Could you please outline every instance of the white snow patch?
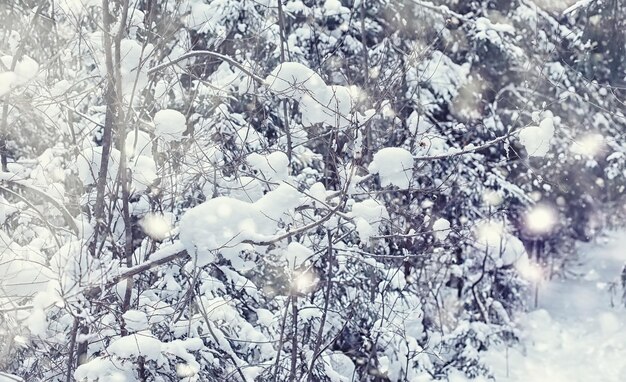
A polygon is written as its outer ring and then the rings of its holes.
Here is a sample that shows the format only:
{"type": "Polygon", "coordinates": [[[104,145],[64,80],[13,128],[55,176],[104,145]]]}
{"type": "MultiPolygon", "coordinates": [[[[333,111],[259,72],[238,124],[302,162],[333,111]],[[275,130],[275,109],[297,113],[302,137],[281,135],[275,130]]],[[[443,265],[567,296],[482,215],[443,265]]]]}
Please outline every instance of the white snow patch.
{"type": "Polygon", "coordinates": [[[358,89],[354,87],[349,87],[333,85],[328,86],[318,74],[309,68],[301,64],[293,62],[287,62],[279,65],[266,77],[265,82],[269,89],[277,95],[285,98],[289,98],[298,101],[300,110],[302,114],[302,124],[307,127],[319,123],[346,129],[352,122],[352,110],[358,96],[358,89]]]}
{"type": "Polygon", "coordinates": [[[297,242],[291,242],[287,247],[284,252],[284,256],[288,263],[289,269],[293,269],[297,268],[315,253],[312,250],[297,242]]]}
{"type": "MultiPolygon", "coordinates": [[[[25,85],[32,80],[38,75],[39,68],[39,64],[34,60],[27,55],[23,55],[20,60],[16,64],[14,71],[13,69],[14,77],[11,86],[21,86],[25,85]]],[[[2,56],[0,59],[7,68],[11,68],[12,64],[13,58],[12,56],[2,56]]]]}
{"type": "Polygon", "coordinates": [[[500,345],[492,346],[482,357],[494,374],[494,379],[500,382],[534,382],[553,381],[557,382],[586,381],[621,382],[626,372],[624,357],[626,353],[626,310],[621,303],[621,298],[608,290],[604,286],[618,279],[626,257],[623,248],[626,241],[626,232],[612,234],[614,240],[609,244],[592,243],[583,245],[579,249],[584,261],[577,273],[585,275],[593,271],[593,279],[584,278],[555,279],[538,285],[538,309],[518,318],[517,325],[521,335],[521,344],[512,346],[500,345]]]}
{"type": "Polygon", "coordinates": [[[353,380],[354,374],[356,367],[350,358],[344,354],[339,352],[332,352],[334,353],[325,352],[322,356],[325,372],[332,381],[337,382],[349,382],[353,380]]]}
{"type": "Polygon", "coordinates": [[[554,126],[554,119],[550,112],[546,112],[547,116],[540,122],[538,126],[528,126],[521,130],[519,134],[520,141],[524,146],[529,156],[538,157],[542,157],[546,155],[550,147],[550,143],[555,131],[554,126]]]}
{"type": "Polygon", "coordinates": [[[152,140],[149,134],[143,131],[133,131],[128,134],[126,138],[125,145],[125,149],[128,156],[131,157],[142,155],[150,157],[152,154],[152,140]]]}
{"type": "Polygon", "coordinates": [[[434,222],[432,227],[433,233],[436,239],[440,241],[441,241],[445,240],[448,236],[450,232],[450,227],[451,227],[450,223],[447,219],[441,218],[439,218],[434,222]]]}
{"type": "Polygon", "coordinates": [[[14,72],[4,72],[0,73],[0,97],[1,97],[11,91],[11,90],[16,82],[16,76],[14,72]]]}
{"type": "MultiPolygon", "coordinates": [[[[76,164],[79,176],[84,186],[96,185],[99,174],[103,149],[101,146],[85,148],[77,159],[76,164]]],[[[151,157],[141,155],[129,161],[128,166],[132,169],[133,185],[136,191],[140,191],[144,190],[153,183],[157,176],[156,164],[151,157]]],[[[117,179],[120,164],[121,154],[119,150],[112,148],[109,156],[107,175],[107,182],[110,184],[117,179]]]]}
{"type": "Polygon", "coordinates": [[[304,200],[303,195],[291,186],[282,184],[274,190],[267,193],[259,200],[253,203],[242,201],[227,197],[218,197],[207,201],[187,211],[180,220],[180,239],[191,255],[198,255],[197,266],[202,266],[214,261],[216,250],[227,256],[237,256],[240,251],[250,248],[250,244],[243,243],[248,240],[259,241],[269,240],[277,230],[277,225],[284,213],[300,205],[304,200]]]}
{"type": "Polygon", "coordinates": [[[36,249],[29,246],[22,246],[15,242],[4,231],[0,230],[0,297],[4,297],[11,298],[15,301],[21,298],[33,297],[36,293],[46,289],[49,281],[54,279],[53,273],[46,265],[47,262],[45,256],[36,249]]]}
{"type": "Polygon", "coordinates": [[[362,242],[367,243],[371,237],[378,233],[381,225],[383,221],[389,219],[389,215],[384,205],[383,205],[372,199],[368,199],[361,202],[357,202],[352,205],[352,210],[350,215],[355,218],[356,230],[362,242]]]}
{"type": "Polygon", "coordinates": [[[302,64],[294,62],[287,62],[279,65],[266,77],[265,82],[271,91],[280,96],[293,99],[300,100],[306,94],[310,92],[314,94],[325,91],[327,86],[323,80],[316,72],[302,64]]]}
{"type": "Polygon", "coordinates": [[[39,308],[34,308],[30,313],[26,321],[26,325],[32,335],[38,336],[40,337],[45,338],[48,325],[47,318],[44,310],[39,308]]]}
{"type": "Polygon", "coordinates": [[[114,382],[125,382],[135,380],[134,373],[130,370],[126,370],[120,362],[110,357],[105,358],[100,357],[92,359],[88,362],[78,366],[74,373],[74,377],[76,381],[80,381],[97,382],[101,381],[114,382]]]}
{"type": "Polygon", "coordinates": [[[177,141],[183,139],[183,134],[187,129],[185,116],[181,112],[170,109],[164,109],[156,113],[154,117],[155,133],[157,136],[168,142],[177,141]]]}
{"type": "Polygon", "coordinates": [[[115,340],[107,347],[108,353],[115,355],[121,358],[128,358],[142,356],[148,360],[158,360],[161,355],[161,341],[148,332],[141,332],[122,337],[115,340]]]}
{"type": "Polygon", "coordinates": [[[373,174],[378,174],[381,182],[381,186],[390,186],[394,185],[402,189],[408,188],[413,175],[413,157],[409,151],[405,149],[397,147],[382,148],[373,156],[373,160],[368,167],[368,171],[373,174]]]}
{"type": "Polygon", "coordinates": [[[136,332],[148,329],[148,319],[145,313],[141,311],[135,310],[127,310],[122,316],[126,325],[127,329],[133,332],[136,332]]]}
{"type": "Polygon", "coordinates": [[[256,153],[251,153],[245,159],[252,169],[260,172],[265,180],[272,182],[282,181],[287,179],[289,174],[289,161],[287,155],[281,151],[277,151],[267,155],[263,155],[256,153]]]}

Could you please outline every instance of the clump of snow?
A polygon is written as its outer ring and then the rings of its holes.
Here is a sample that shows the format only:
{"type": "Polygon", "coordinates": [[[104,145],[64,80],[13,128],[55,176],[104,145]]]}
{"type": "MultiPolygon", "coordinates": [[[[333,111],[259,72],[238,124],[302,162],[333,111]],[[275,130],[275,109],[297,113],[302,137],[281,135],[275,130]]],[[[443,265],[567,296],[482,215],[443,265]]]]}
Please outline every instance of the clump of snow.
{"type": "Polygon", "coordinates": [[[302,122],[304,126],[311,126],[318,123],[341,128],[349,127],[352,121],[350,116],[354,103],[354,97],[349,88],[342,86],[336,86],[334,85],[319,89],[315,92],[310,92],[304,95],[300,101],[300,110],[302,114],[302,122]]]}
{"type": "MultiPolygon", "coordinates": [[[[125,38],[121,40],[120,50],[121,62],[120,72],[122,79],[122,93],[126,98],[130,98],[133,94],[138,92],[145,88],[149,81],[147,71],[147,67],[143,62],[145,58],[150,56],[154,48],[153,44],[143,44],[134,39],[125,38]]],[[[135,102],[141,97],[134,97],[135,102]]]]}
{"type": "Polygon", "coordinates": [[[273,182],[285,180],[288,178],[289,172],[289,161],[287,155],[281,151],[277,151],[267,155],[263,155],[256,153],[251,153],[246,157],[246,161],[251,168],[261,173],[263,178],[268,181],[273,182]]]}
{"type": "Polygon", "coordinates": [[[0,195],[0,225],[4,225],[8,217],[15,213],[19,211],[19,209],[17,208],[11,203],[2,195],[0,195]]]}
{"type": "MultiPolygon", "coordinates": [[[[11,87],[20,86],[27,84],[30,81],[34,79],[38,74],[39,68],[39,64],[34,60],[27,55],[23,55],[19,61],[17,62],[13,71],[14,76],[12,79],[11,87]]],[[[12,68],[13,56],[2,56],[0,59],[6,68],[12,68]]]]}
{"type": "Polygon", "coordinates": [[[389,186],[394,185],[402,189],[409,187],[413,174],[413,157],[409,151],[405,149],[396,147],[382,148],[373,156],[373,160],[368,167],[368,171],[373,174],[378,174],[380,178],[381,186],[389,186]]]}
{"type": "Polygon", "coordinates": [[[443,218],[439,218],[434,222],[432,227],[433,233],[436,239],[440,241],[441,241],[445,240],[448,236],[450,232],[450,229],[451,225],[449,221],[443,218]]]}
{"type": "MultiPolygon", "coordinates": [[[[243,176],[232,179],[224,180],[222,187],[230,189],[229,197],[248,202],[254,202],[260,199],[263,195],[266,188],[263,182],[253,177],[243,176]]],[[[206,191],[205,194],[212,194],[212,189],[206,191]]],[[[212,184],[208,186],[212,188],[212,184]]]]}
{"type": "Polygon", "coordinates": [[[39,308],[34,308],[30,313],[26,321],[26,325],[28,328],[31,334],[36,336],[45,337],[48,324],[46,315],[43,309],[39,308]]]}
{"type": "Polygon", "coordinates": [[[384,220],[389,219],[389,215],[384,205],[383,205],[372,199],[368,199],[361,202],[357,202],[352,205],[352,210],[350,215],[355,218],[356,230],[361,241],[365,243],[378,232],[381,225],[384,220]]]}
{"type": "Polygon", "coordinates": [[[253,203],[242,201],[227,197],[218,197],[207,201],[187,211],[180,220],[180,239],[189,253],[197,255],[197,265],[202,266],[214,261],[215,252],[219,251],[226,256],[235,256],[241,251],[251,246],[244,241],[262,241],[270,239],[277,229],[278,222],[283,214],[300,205],[304,199],[301,193],[287,184],[282,184],[274,190],[267,193],[259,200],[253,203]]]}
{"type": "Polygon", "coordinates": [[[435,134],[428,133],[423,135],[418,143],[418,147],[416,150],[416,154],[420,156],[431,156],[442,155],[447,153],[449,154],[453,152],[448,147],[446,139],[439,135],[435,134]]]}
{"type": "Polygon", "coordinates": [[[302,64],[294,62],[286,62],[279,65],[266,77],[265,82],[271,91],[280,96],[293,99],[300,100],[306,94],[310,92],[314,94],[325,91],[327,86],[323,79],[313,70],[302,64]]]}
{"type": "Polygon", "coordinates": [[[130,370],[126,370],[120,362],[110,357],[104,358],[98,357],[78,366],[74,373],[74,379],[77,381],[86,381],[90,382],[105,381],[118,382],[135,380],[134,373],[130,370]]]}
{"type": "Polygon", "coordinates": [[[133,334],[116,339],[107,347],[107,352],[122,358],[128,358],[141,356],[148,360],[158,360],[161,355],[161,341],[148,332],[139,332],[134,334],[133,334]]]}
{"type": "Polygon", "coordinates": [[[220,320],[228,322],[236,321],[239,316],[238,312],[232,305],[233,303],[227,300],[222,297],[216,297],[212,299],[208,299],[204,303],[208,312],[208,318],[212,321],[218,321],[220,320]]]}
{"type": "Polygon", "coordinates": [[[190,379],[197,374],[199,370],[191,365],[186,363],[179,363],[177,364],[176,365],[176,372],[178,377],[181,378],[188,378],[190,379]]]}
{"type": "Polygon", "coordinates": [[[446,100],[450,100],[459,94],[459,89],[467,80],[470,76],[470,63],[468,62],[462,65],[458,65],[451,60],[446,54],[438,50],[433,50],[430,58],[421,62],[418,67],[417,73],[413,74],[409,73],[411,77],[415,76],[415,80],[426,81],[432,86],[432,93],[428,91],[424,92],[423,96],[426,97],[425,102],[435,102],[434,97],[429,101],[427,95],[434,96],[438,96],[446,100]]]}
{"type": "Polygon", "coordinates": [[[516,237],[512,235],[507,235],[500,256],[501,266],[506,266],[513,265],[523,274],[527,270],[529,259],[525,248],[522,242],[516,237]]]}
{"type": "Polygon", "coordinates": [[[500,23],[494,23],[486,17],[478,17],[475,22],[476,30],[477,31],[476,36],[478,38],[483,38],[494,39],[498,38],[496,33],[507,33],[511,34],[515,33],[515,28],[511,25],[500,23]]]}
{"type": "Polygon", "coordinates": [[[122,316],[126,325],[126,327],[129,331],[136,332],[148,329],[148,319],[145,313],[141,311],[135,310],[127,310],[122,316]]]}
{"type": "MultiPolygon", "coordinates": [[[[38,75],[39,68],[39,64],[31,58],[24,54],[21,59],[17,62],[13,71],[0,72],[0,97],[1,97],[9,92],[14,88],[25,85],[32,80],[38,75]]],[[[7,69],[12,67],[13,56],[1,56],[0,60],[7,69]]]]}
{"type": "Polygon", "coordinates": [[[542,157],[546,155],[550,147],[550,143],[555,131],[554,124],[554,119],[551,112],[546,112],[545,116],[538,126],[528,126],[521,130],[519,134],[520,141],[525,148],[529,156],[538,157],[542,157]]]}
{"type": "Polygon", "coordinates": [[[325,11],[326,15],[337,15],[343,12],[348,12],[350,11],[346,8],[342,6],[341,1],[337,0],[326,0],[324,3],[323,7],[325,11]]]}
{"type": "Polygon", "coordinates": [[[356,367],[350,358],[344,354],[339,352],[335,352],[331,353],[324,353],[322,356],[325,371],[330,378],[334,381],[347,382],[353,380],[356,367]]]}
{"type": "MultiPolygon", "coordinates": [[[[83,150],[77,159],[77,166],[79,178],[80,178],[84,186],[95,184],[100,170],[100,162],[103,150],[101,146],[96,147],[89,147],[83,150]]],[[[109,179],[116,179],[119,165],[119,162],[116,163],[116,159],[119,160],[119,154],[113,148],[109,162],[107,174],[109,179]]]]}
{"type": "Polygon", "coordinates": [[[185,14],[185,25],[191,29],[208,36],[216,36],[207,40],[207,46],[211,46],[214,41],[225,38],[229,31],[224,25],[223,20],[236,20],[239,15],[241,5],[237,2],[223,1],[215,1],[207,2],[200,0],[182,2],[185,6],[181,10],[181,14],[185,14]],[[182,10],[187,8],[183,13],[182,10]]]}
{"type": "Polygon", "coordinates": [[[157,177],[157,173],[156,164],[153,158],[143,155],[139,155],[130,161],[129,167],[132,169],[132,174],[133,188],[137,191],[145,190],[148,187],[154,182],[157,177]]]}
{"type": "Polygon", "coordinates": [[[310,249],[299,243],[294,241],[289,244],[284,252],[284,256],[287,261],[289,269],[293,269],[297,268],[304,262],[313,255],[314,252],[310,249]]]}
{"type": "Polygon", "coordinates": [[[54,279],[53,272],[45,265],[47,264],[46,257],[38,250],[28,245],[22,246],[17,243],[6,233],[0,229],[0,290],[4,296],[10,296],[14,298],[21,298],[32,297],[38,292],[46,289],[48,282],[54,279]]]}
{"type": "Polygon", "coordinates": [[[593,1],[594,0],[581,0],[574,2],[574,3],[564,10],[563,9],[562,15],[567,15],[567,14],[575,12],[582,8],[589,6],[593,1]]]}
{"type": "Polygon", "coordinates": [[[523,244],[517,237],[508,232],[505,226],[502,222],[484,221],[478,224],[475,230],[476,240],[476,245],[483,248],[489,252],[494,260],[496,260],[496,266],[500,267],[513,265],[520,270],[527,271],[526,267],[529,266],[527,253],[523,244]]]}
{"type": "MultiPolygon", "coordinates": [[[[85,148],[77,159],[76,164],[79,176],[84,186],[95,185],[99,176],[102,153],[102,146],[85,148]]],[[[156,164],[152,158],[144,155],[140,155],[129,162],[128,167],[132,169],[133,183],[133,187],[136,191],[140,191],[144,190],[153,183],[157,176],[156,164]]],[[[112,148],[110,154],[107,173],[107,180],[110,184],[117,179],[120,164],[121,154],[119,150],[112,148]]]]}
{"type": "Polygon", "coordinates": [[[170,109],[164,109],[156,113],[154,117],[155,134],[162,139],[168,142],[177,141],[183,139],[183,134],[187,129],[185,116],[181,112],[170,109]]]}
{"type": "Polygon", "coordinates": [[[16,83],[16,76],[14,72],[4,72],[0,73],[0,97],[1,97],[6,94],[13,88],[15,83],[16,83]]]}
{"type": "Polygon", "coordinates": [[[279,65],[266,77],[265,82],[271,91],[280,96],[298,101],[300,110],[302,114],[302,124],[307,127],[318,123],[343,128],[350,126],[352,122],[352,110],[358,95],[358,90],[354,87],[349,87],[332,85],[328,86],[318,74],[309,68],[301,64],[293,62],[286,62],[279,65]]]}
{"type": "Polygon", "coordinates": [[[327,194],[327,191],[323,183],[319,182],[316,182],[309,188],[308,193],[313,199],[315,204],[315,201],[319,201],[324,202],[326,198],[327,194]]]}
{"type": "Polygon", "coordinates": [[[149,134],[143,131],[133,131],[128,134],[126,138],[125,144],[125,148],[126,152],[129,157],[133,157],[141,155],[148,156],[152,156],[152,150],[151,148],[152,140],[149,134]]]}

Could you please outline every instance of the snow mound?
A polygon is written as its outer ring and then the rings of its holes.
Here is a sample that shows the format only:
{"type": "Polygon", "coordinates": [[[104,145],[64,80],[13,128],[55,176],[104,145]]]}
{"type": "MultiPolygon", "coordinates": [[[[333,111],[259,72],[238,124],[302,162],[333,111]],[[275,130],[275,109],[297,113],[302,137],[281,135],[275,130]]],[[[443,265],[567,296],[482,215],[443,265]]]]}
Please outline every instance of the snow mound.
{"type": "Polygon", "coordinates": [[[152,140],[149,134],[145,132],[141,131],[134,132],[134,131],[127,135],[125,143],[125,148],[126,152],[129,157],[134,157],[140,155],[151,156],[152,152],[151,143],[152,145],[152,140]]]}
{"type": "Polygon", "coordinates": [[[37,293],[47,288],[48,282],[54,279],[54,274],[46,265],[47,261],[44,255],[36,249],[29,246],[22,246],[17,243],[6,233],[0,229],[0,306],[4,297],[8,297],[17,299],[31,297],[37,293]]]}
{"type": "Polygon", "coordinates": [[[286,249],[283,256],[287,259],[289,269],[293,269],[297,268],[315,253],[312,250],[297,242],[291,242],[286,249]]]}
{"type": "Polygon", "coordinates": [[[170,109],[164,109],[156,113],[154,117],[155,134],[162,139],[168,142],[177,141],[183,139],[183,134],[187,129],[185,116],[181,112],[170,109]]]}
{"type": "Polygon", "coordinates": [[[214,261],[216,250],[226,256],[237,256],[240,251],[250,248],[250,244],[245,241],[263,241],[271,239],[277,230],[277,225],[283,214],[300,205],[304,199],[301,193],[287,184],[282,184],[274,190],[267,193],[258,201],[251,203],[227,197],[218,197],[207,201],[187,211],[180,220],[180,240],[191,255],[197,255],[197,266],[204,266],[214,261]]]}
{"type": "Polygon", "coordinates": [[[350,126],[352,119],[351,115],[358,93],[357,89],[353,87],[338,86],[334,85],[328,86],[318,74],[309,68],[301,64],[293,62],[287,62],[279,65],[266,77],[265,82],[269,89],[278,96],[295,100],[299,103],[299,107],[302,114],[302,125],[307,126],[321,124],[343,128],[350,126]]]}
{"type": "Polygon", "coordinates": [[[554,119],[551,113],[547,112],[547,116],[540,122],[538,126],[529,126],[521,130],[519,134],[520,141],[525,148],[529,156],[534,157],[544,157],[547,153],[550,147],[550,143],[555,131],[554,126],[554,119]]]}
{"type": "Polygon", "coordinates": [[[145,313],[137,310],[127,310],[122,316],[124,319],[127,329],[134,332],[145,330],[148,328],[148,319],[145,313]]]}
{"type": "Polygon", "coordinates": [[[3,72],[1,73],[0,74],[0,97],[1,97],[9,92],[13,87],[16,82],[16,76],[14,72],[3,72]]]}
{"type": "Polygon", "coordinates": [[[128,358],[141,356],[148,360],[158,360],[161,355],[161,341],[156,338],[147,332],[141,332],[131,335],[125,336],[113,341],[107,348],[108,353],[115,355],[121,358],[128,358]]]}
{"type": "MultiPolygon", "coordinates": [[[[96,147],[89,147],[83,150],[76,163],[78,174],[84,186],[95,185],[99,176],[102,153],[102,146],[96,147]]],[[[129,161],[128,167],[132,169],[133,183],[133,188],[137,191],[142,191],[152,184],[157,177],[157,173],[156,164],[152,158],[144,155],[140,155],[129,161]]],[[[107,182],[111,184],[117,179],[121,157],[121,152],[112,147],[108,164],[107,177],[107,182]]]]}
{"type": "Polygon", "coordinates": [[[371,237],[378,233],[383,220],[389,219],[389,215],[384,205],[383,205],[372,199],[368,199],[361,202],[357,202],[352,205],[352,210],[350,215],[355,218],[356,230],[362,242],[367,243],[371,237]]]}
{"type": "Polygon", "coordinates": [[[413,174],[413,157],[409,151],[405,149],[396,147],[382,148],[373,156],[373,160],[368,167],[368,171],[373,174],[378,174],[381,182],[381,186],[396,186],[402,189],[409,187],[413,174]]]}
{"type": "Polygon", "coordinates": [[[451,225],[449,221],[443,218],[439,218],[434,222],[432,227],[433,233],[436,239],[440,241],[442,241],[446,239],[450,231],[450,229],[451,225]]]}
{"type": "Polygon", "coordinates": [[[327,85],[323,80],[316,72],[302,64],[294,62],[286,62],[279,65],[266,77],[265,82],[271,91],[280,96],[298,100],[302,98],[305,94],[310,93],[315,94],[326,90],[327,85]]]}
{"type": "MultiPolygon", "coordinates": [[[[27,55],[23,55],[20,60],[16,64],[14,70],[11,72],[5,72],[8,73],[13,73],[14,75],[10,86],[21,86],[25,85],[32,80],[38,75],[39,68],[39,64],[34,60],[27,55]]],[[[2,56],[0,59],[6,68],[11,68],[13,60],[13,56],[2,56]]]]}
{"type": "Polygon", "coordinates": [[[289,161],[287,155],[282,152],[278,151],[267,155],[263,155],[256,153],[249,154],[246,159],[251,168],[261,173],[264,179],[268,181],[278,181],[287,180],[289,173],[289,161]]]}

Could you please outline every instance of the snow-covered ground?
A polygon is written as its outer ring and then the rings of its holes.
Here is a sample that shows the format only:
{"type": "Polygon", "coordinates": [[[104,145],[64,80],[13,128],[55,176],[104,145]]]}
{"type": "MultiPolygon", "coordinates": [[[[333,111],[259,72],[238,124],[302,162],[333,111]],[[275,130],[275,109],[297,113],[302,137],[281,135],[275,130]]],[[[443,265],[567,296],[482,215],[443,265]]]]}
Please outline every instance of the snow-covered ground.
{"type": "Polygon", "coordinates": [[[538,308],[519,318],[518,322],[522,333],[521,345],[515,347],[494,349],[487,354],[486,358],[493,371],[498,382],[616,382],[626,381],[626,310],[620,304],[620,292],[611,292],[610,284],[619,280],[622,267],[626,261],[626,231],[610,234],[607,240],[580,246],[580,252],[583,263],[577,271],[582,277],[566,280],[555,280],[544,283],[539,289],[538,308]]]}

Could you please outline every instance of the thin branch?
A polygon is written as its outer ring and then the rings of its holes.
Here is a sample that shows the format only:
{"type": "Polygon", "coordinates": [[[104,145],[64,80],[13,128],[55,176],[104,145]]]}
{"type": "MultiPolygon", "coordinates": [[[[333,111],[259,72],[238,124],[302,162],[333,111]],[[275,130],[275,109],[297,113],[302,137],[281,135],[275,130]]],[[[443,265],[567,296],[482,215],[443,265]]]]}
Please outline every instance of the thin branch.
{"type": "Polygon", "coordinates": [[[327,230],[328,241],[327,256],[328,265],[327,276],[327,282],[325,294],[324,308],[322,315],[319,329],[316,337],[316,341],[314,346],[312,359],[309,368],[307,382],[313,382],[313,369],[317,359],[321,353],[320,348],[322,343],[325,324],[330,302],[332,286],[333,268],[333,243],[330,230],[327,230]]]}
{"type": "MultiPolygon", "coordinates": [[[[62,214],[66,222],[77,236],[79,235],[79,230],[76,224],[72,215],[62,203],[56,200],[45,192],[39,189],[20,180],[11,179],[6,177],[3,177],[2,181],[6,182],[24,189],[36,193],[40,197],[44,199],[56,207],[62,214]]],[[[15,194],[15,193],[3,187],[1,188],[4,189],[15,194]]]]}
{"type": "Polygon", "coordinates": [[[264,84],[264,80],[242,64],[227,56],[216,52],[210,51],[194,51],[182,55],[179,57],[162,64],[160,64],[149,69],[147,73],[151,75],[163,69],[176,64],[181,61],[191,58],[201,56],[208,56],[216,58],[225,61],[234,66],[246,74],[250,77],[257,82],[262,85],[264,84]]]}
{"type": "Polygon", "coordinates": [[[520,128],[513,130],[502,136],[496,138],[492,140],[486,142],[481,145],[449,153],[441,154],[439,155],[414,157],[414,160],[421,161],[447,159],[471,153],[490,147],[500,142],[505,140],[519,132],[522,129],[520,128]]]}

